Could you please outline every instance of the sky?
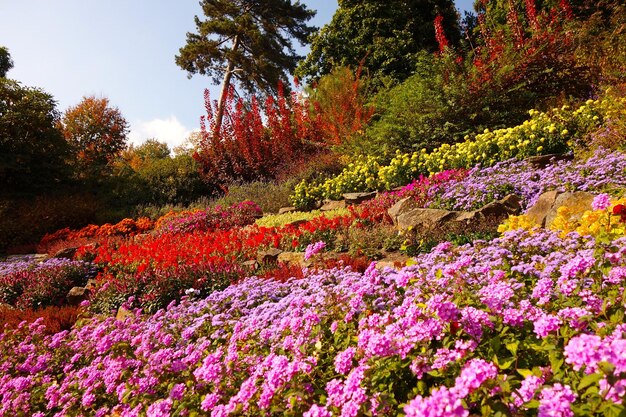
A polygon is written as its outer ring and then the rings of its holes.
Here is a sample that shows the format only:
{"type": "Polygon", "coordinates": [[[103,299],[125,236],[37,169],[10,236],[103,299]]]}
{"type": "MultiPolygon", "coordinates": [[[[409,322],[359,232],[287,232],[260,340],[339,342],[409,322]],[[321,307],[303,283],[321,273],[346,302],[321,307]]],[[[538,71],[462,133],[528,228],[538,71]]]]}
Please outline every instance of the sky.
{"type": "MultiPolygon", "coordinates": [[[[173,147],[180,145],[191,132],[198,129],[200,116],[204,113],[203,91],[208,87],[213,97],[219,95],[219,86],[213,86],[210,77],[195,75],[189,80],[186,72],[175,64],[174,57],[185,43],[186,33],[195,31],[194,15],[202,16],[199,0],[0,0],[0,45],[8,48],[15,65],[7,76],[27,86],[38,87],[53,95],[60,111],[79,103],[83,96],[107,97],[112,105],[117,106],[130,125],[129,143],[139,144],[149,138],[155,138],[173,147]]],[[[303,0],[308,7],[317,11],[316,17],[308,23],[320,27],[329,22],[337,6],[337,0],[303,0]]],[[[469,11],[473,0],[456,0],[457,8],[469,11]]],[[[305,54],[307,49],[299,49],[300,53],[305,54]]]]}

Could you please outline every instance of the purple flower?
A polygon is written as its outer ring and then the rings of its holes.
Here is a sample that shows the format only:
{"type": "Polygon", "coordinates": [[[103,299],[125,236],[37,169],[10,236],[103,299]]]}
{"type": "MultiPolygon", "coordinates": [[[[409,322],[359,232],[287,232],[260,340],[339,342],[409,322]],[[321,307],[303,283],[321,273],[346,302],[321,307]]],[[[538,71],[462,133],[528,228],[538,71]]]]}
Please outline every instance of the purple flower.
{"type": "Polygon", "coordinates": [[[545,382],[543,378],[538,377],[534,375],[528,375],[522,382],[519,388],[513,395],[513,402],[514,406],[518,408],[531,400],[535,397],[536,392],[543,384],[545,382]]]}
{"type": "Polygon", "coordinates": [[[469,416],[469,412],[463,407],[461,399],[453,392],[444,386],[433,390],[430,397],[426,397],[418,396],[412,400],[404,407],[404,411],[407,417],[465,417],[469,416]]]}
{"type": "Polygon", "coordinates": [[[332,415],[333,414],[324,407],[321,407],[315,404],[311,406],[311,407],[308,411],[303,414],[303,417],[331,417],[332,415]]]}
{"type": "Polygon", "coordinates": [[[561,319],[556,316],[546,314],[542,316],[534,322],[534,331],[537,336],[543,338],[547,337],[551,333],[557,331],[562,323],[561,319]]]}

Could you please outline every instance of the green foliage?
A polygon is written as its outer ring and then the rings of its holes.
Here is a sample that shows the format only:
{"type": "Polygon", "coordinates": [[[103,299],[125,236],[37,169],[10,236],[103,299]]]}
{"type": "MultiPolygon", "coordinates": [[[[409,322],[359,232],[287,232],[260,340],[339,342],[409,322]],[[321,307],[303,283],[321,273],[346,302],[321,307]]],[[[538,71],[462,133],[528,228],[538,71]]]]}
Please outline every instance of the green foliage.
{"type": "Polygon", "coordinates": [[[14,64],[12,60],[9,52],[6,47],[0,46],[0,78],[4,78],[9,70],[12,69],[14,64]]]}
{"type": "Polygon", "coordinates": [[[375,99],[376,107],[380,112],[368,128],[364,140],[359,144],[361,152],[388,158],[398,150],[405,152],[426,148],[431,150],[445,143],[456,142],[472,130],[484,128],[482,121],[476,120],[478,115],[459,105],[467,94],[467,83],[463,78],[451,80],[445,76],[446,70],[445,62],[438,57],[428,53],[419,53],[416,59],[416,73],[401,84],[389,90],[380,92],[375,99]]]}
{"type": "Polygon", "coordinates": [[[140,205],[166,206],[173,205],[188,205],[203,196],[215,195],[215,189],[203,182],[199,174],[199,169],[197,163],[189,153],[181,153],[174,156],[170,156],[170,150],[167,144],[154,139],[150,139],[140,145],[128,147],[114,163],[113,175],[108,179],[109,205],[127,209],[140,205]]]}
{"type": "Polygon", "coordinates": [[[25,87],[15,81],[0,77],[0,194],[18,193],[22,194],[36,192],[51,186],[57,185],[68,178],[69,174],[65,160],[68,155],[68,147],[55,125],[59,117],[53,97],[38,88],[25,87]]]}
{"type": "Polygon", "coordinates": [[[594,12],[589,19],[581,23],[577,31],[577,58],[585,65],[590,66],[603,82],[609,84],[626,82],[626,6],[620,2],[599,2],[594,12]]]}
{"type": "Polygon", "coordinates": [[[256,220],[256,225],[264,227],[280,227],[293,222],[309,221],[319,217],[324,217],[330,219],[342,216],[346,216],[350,214],[349,210],[345,209],[337,209],[324,212],[318,210],[314,210],[309,212],[293,212],[281,214],[268,215],[256,220]]]}
{"type": "Polygon", "coordinates": [[[299,2],[276,0],[260,2],[248,0],[203,0],[201,4],[206,21],[196,15],[195,22],[198,33],[187,33],[186,45],[180,49],[175,63],[191,75],[196,73],[211,76],[215,83],[221,83],[223,75],[234,76],[242,87],[250,93],[260,90],[265,91],[276,91],[279,80],[288,83],[286,71],[293,72],[300,57],[293,51],[291,38],[295,38],[304,45],[315,28],[304,24],[316,14],[299,2]]]}
{"type": "Polygon", "coordinates": [[[263,182],[259,181],[238,185],[231,185],[228,189],[227,194],[212,201],[209,205],[220,205],[226,207],[247,200],[252,201],[258,205],[264,213],[277,213],[280,208],[285,207],[289,205],[289,197],[295,184],[293,180],[289,180],[281,182],[263,182]]]}
{"type": "Polygon", "coordinates": [[[415,54],[422,49],[432,52],[438,49],[433,23],[437,14],[443,15],[447,38],[456,43],[460,37],[454,3],[448,0],[433,0],[391,1],[369,0],[365,1],[341,0],[331,22],[323,27],[312,39],[311,51],[305,60],[300,63],[296,75],[316,79],[323,75],[329,74],[335,66],[346,66],[357,68],[362,63],[366,71],[379,87],[384,80],[390,79],[394,82],[405,80],[413,71],[415,54]]]}

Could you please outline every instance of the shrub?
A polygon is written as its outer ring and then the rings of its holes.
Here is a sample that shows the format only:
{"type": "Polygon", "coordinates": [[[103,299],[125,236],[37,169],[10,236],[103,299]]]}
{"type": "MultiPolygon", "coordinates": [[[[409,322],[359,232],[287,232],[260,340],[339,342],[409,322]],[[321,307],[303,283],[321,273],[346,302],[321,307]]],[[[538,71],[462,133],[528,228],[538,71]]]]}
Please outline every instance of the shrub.
{"type": "Polygon", "coordinates": [[[218,205],[204,210],[185,211],[180,213],[173,213],[169,215],[165,215],[156,222],[156,232],[161,234],[165,233],[176,234],[180,234],[189,233],[195,231],[204,231],[225,230],[254,223],[255,220],[262,215],[261,209],[254,203],[250,201],[246,201],[224,208],[218,205]]]}
{"type": "Polygon", "coordinates": [[[310,184],[303,182],[297,185],[292,196],[292,203],[299,208],[310,207],[314,202],[326,198],[335,198],[346,192],[387,189],[406,184],[420,175],[431,174],[454,168],[468,168],[478,164],[490,166],[500,161],[512,158],[524,158],[528,156],[563,152],[581,142],[585,136],[603,124],[605,118],[614,105],[607,100],[588,100],[585,104],[574,110],[567,106],[554,109],[549,113],[529,111],[531,118],[522,124],[512,128],[497,130],[493,132],[487,130],[464,142],[453,145],[445,144],[429,153],[425,150],[408,154],[397,153],[387,166],[380,165],[378,158],[371,157],[363,158],[348,165],[340,175],[322,182],[310,184]]]}
{"type": "Polygon", "coordinates": [[[493,241],[457,247],[446,242],[417,257],[413,265],[397,270],[368,268],[363,274],[346,269],[307,272],[303,278],[284,282],[250,278],[201,300],[186,299],[154,315],[132,314],[123,321],[98,317],[84,321],[79,328],[56,335],[45,335],[40,321],[0,337],[2,410],[12,414],[58,413],[67,415],[128,413],[164,414],[176,409],[185,414],[225,413],[234,408],[249,414],[337,415],[349,408],[357,415],[374,412],[380,415],[449,415],[452,406],[456,415],[535,415],[538,407],[542,415],[594,415],[601,408],[611,415],[623,408],[621,392],[614,389],[624,384],[624,306],[622,301],[626,251],[624,239],[605,244],[573,233],[563,238],[554,232],[542,230],[533,235],[518,230],[493,241]]]}
{"type": "Polygon", "coordinates": [[[43,331],[44,334],[54,335],[62,331],[69,331],[78,320],[80,313],[79,307],[73,306],[64,306],[60,307],[54,306],[50,306],[35,310],[30,309],[20,310],[5,306],[0,306],[0,328],[5,332],[17,329],[33,323],[38,320],[45,327],[43,331]]]}
{"type": "Polygon", "coordinates": [[[280,227],[290,223],[296,222],[309,221],[318,217],[325,217],[331,219],[340,216],[346,216],[350,214],[349,209],[338,209],[324,212],[316,210],[308,212],[294,212],[272,215],[268,215],[256,220],[256,225],[263,227],[280,227]]]}
{"type": "Polygon", "coordinates": [[[81,227],[94,221],[96,212],[99,208],[99,204],[92,196],[84,194],[62,194],[58,195],[43,195],[32,198],[0,199],[0,254],[12,246],[28,244],[36,244],[44,235],[66,227],[81,227]]]}

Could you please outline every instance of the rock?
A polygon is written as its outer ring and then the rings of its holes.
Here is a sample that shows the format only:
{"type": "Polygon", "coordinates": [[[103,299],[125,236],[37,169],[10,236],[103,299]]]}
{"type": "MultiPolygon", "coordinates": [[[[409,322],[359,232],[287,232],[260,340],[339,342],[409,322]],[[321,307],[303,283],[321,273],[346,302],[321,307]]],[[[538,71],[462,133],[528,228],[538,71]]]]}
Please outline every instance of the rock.
{"type": "Polygon", "coordinates": [[[377,261],[376,262],[376,268],[381,271],[388,267],[394,269],[400,269],[406,266],[407,262],[411,257],[401,254],[392,254],[394,255],[389,255],[377,261]]]}
{"type": "Polygon", "coordinates": [[[116,316],[116,320],[119,321],[124,321],[128,318],[133,317],[135,316],[133,312],[127,309],[123,306],[120,306],[117,312],[116,316]]]}
{"type": "Polygon", "coordinates": [[[419,208],[418,204],[414,199],[410,198],[405,198],[400,200],[396,203],[389,209],[388,208],[388,213],[392,220],[395,225],[397,225],[397,218],[399,215],[411,210],[419,208]]]}
{"type": "Polygon", "coordinates": [[[95,292],[95,291],[97,287],[97,281],[94,279],[89,279],[86,284],[85,287],[87,289],[91,291],[91,292],[95,292]]]}
{"type": "Polygon", "coordinates": [[[568,221],[579,221],[584,212],[591,209],[591,204],[595,196],[595,194],[579,191],[577,192],[566,192],[558,195],[554,203],[546,216],[545,226],[548,227],[553,223],[558,214],[558,210],[562,207],[565,207],[569,210],[570,214],[568,221]]]}
{"type": "Polygon", "coordinates": [[[375,198],[377,194],[376,192],[365,192],[363,193],[349,193],[343,194],[343,198],[348,205],[353,205],[360,204],[365,201],[375,198]]]}
{"type": "Polygon", "coordinates": [[[322,211],[328,211],[340,209],[343,209],[347,207],[347,204],[345,200],[336,201],[330,200],[324,203],[320,209],[322,211]]]}
{"type": "Polygon", "coordinates": [[[250,261],[243,262],[242,265],[245,268],[251,271],[256,271],[259,267],[259,263],[255,260],[248,260],[250,261]]]}
{"type": "Polygon", "coordinates": [[[278,259],[278,257],[283,251],[279,249],[275,248],[271,248],[271,249],[265,251],[261,251],[258,253],[257,260],[261,265],[271,263],[277,263],[278,259]]]}
{"type": "Polygon", "coordinates": [[[80,303],[88,299],[91,293],[89,289],[82,287],[73,287],[68,293],[66,297],[69,305],[76,306],[80,305],[80,303]]]}
{"type": "Polygon", "coordinates": [[[302,220],[296,220],[292,222],[286,223],[285,226],[290,226],[297,227],[308,222],[308,220],[300,219],[302,220]]]}
{"type": "Polygon", "coordinates": [[[489,203],[476,211],[482,214],[485,218],[490,217],[502,218],[511,215],[516,215],[520,213],[522,208],[520,197],[514,194],[511,194],[500,200],[489,203]]]}
{"type": "Polygon", "coordinates": [[[435,228],[440,227],[456,217],[457,212],[437,209],[417,208],[397,215],[397,227],[401,230],[405,230],[409,228],[430,230],[435,228]]]}
{"type": "Polygon", "coordinates": [[[300,252],[283,252],[278,256],[277,261],[284,264],[291,265],[296,265],[304,267],[307,267],[311,265],[310,261],[304,259],[304,253],[300,252]]]}
{"type": "Polygon", "coordinates": [[[78,247],[70,247],[68,248],[62,249],[55,253],[52,257],[52,258],[67,259],[73,259],[77,251],[78,247]]]}
{"type": "Polygon", "coordinates": [[[550,165],[558,161],[566,160],[568,161],[573,159],[573,155],[569,154],[551,154],[547,155],[543,155],[533,156],[526,159],[526,161],[530,163],[533,167],[541,169],[545,168],[550,165]]]}
{"type": "Polygon", "coordinates": [[[532,207],[527,210],[526,215],[528,217],[538,226],[545,227],[548,214],[555,202],[557,198],[560,193],[557,191],[549,191],[540,195],[536,203],[532,207]]]}
{"type": "Polygon", "coordinates": [[[278,214],[282,214],[289,213],[297,211],[298,210],[294,207],[284,207],[279,209],[278,214]]]}

